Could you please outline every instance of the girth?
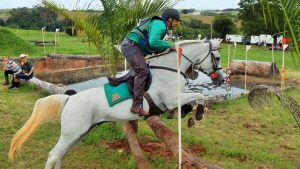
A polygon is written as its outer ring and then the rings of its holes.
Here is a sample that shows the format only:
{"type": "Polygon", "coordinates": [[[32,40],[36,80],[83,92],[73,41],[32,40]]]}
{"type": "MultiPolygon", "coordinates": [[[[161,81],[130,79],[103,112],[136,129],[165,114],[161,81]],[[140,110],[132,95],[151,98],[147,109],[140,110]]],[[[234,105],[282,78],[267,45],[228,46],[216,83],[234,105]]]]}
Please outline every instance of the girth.
{"type": "MultiPolygon", "coordinates": [[[[147,101],[149,105],[149,115],[150,113],[149,117],[152,116],[157,115],[161,115],[164,111],[162,110],[155,104],[150,95],[146,92],[144,95],[144,97],[147,101]]],[[[147,116],[146,118],[148,118],[147,116]]]]}

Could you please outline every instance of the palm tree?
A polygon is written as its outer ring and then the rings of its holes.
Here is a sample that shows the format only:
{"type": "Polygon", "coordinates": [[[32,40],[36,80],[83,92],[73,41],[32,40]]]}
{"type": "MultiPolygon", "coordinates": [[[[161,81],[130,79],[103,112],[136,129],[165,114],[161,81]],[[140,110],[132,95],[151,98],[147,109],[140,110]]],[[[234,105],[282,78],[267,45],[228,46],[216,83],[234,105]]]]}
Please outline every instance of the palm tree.
{"type": "MultiPolygon", "coordinates": [[[[83,32],[91,43],[95,45],[99,53],[103,58],[106,62],[109,74],[115,76],[120,60],[120,54],[113,45],[119,44],[129,31],[135,27],[139,20],[148,16],[157,15],[162,11],[173,6],[180,1],[178,0],[100,0],[103,8],[101,12],[87,12],[80,10],[70,12],[62,7],[53,2],[47,0],[43,0],[42,3],[47,7],[74,22],[76,28],[83,32]]],[[[89,4],[87,8],[91,7],[89,4]]]]}
{"type": "Polygon", "coordinates": [[[300,1],[298,0],[261,0],[261,3],[263,7],[264,13],[265,21],[269,19],[271,21],[272,21],[275,26],[279,29],[278,25],[282,24],[284,25],[283,30],[278,30],[281,32],[285,32],[285,35],[291,38],[292,39],[295,51],[300,61],[299,43],[298,41],[300,37],[300,1]],[[284,23],[279,23],[280,18],[279,20],[278,16],[284,16],[284,23]],[[275,8],[271,8],[271,4],[273,6],[278,6],[275,8]],[[280,13],[282,15],[277,15],[280,13]]]}

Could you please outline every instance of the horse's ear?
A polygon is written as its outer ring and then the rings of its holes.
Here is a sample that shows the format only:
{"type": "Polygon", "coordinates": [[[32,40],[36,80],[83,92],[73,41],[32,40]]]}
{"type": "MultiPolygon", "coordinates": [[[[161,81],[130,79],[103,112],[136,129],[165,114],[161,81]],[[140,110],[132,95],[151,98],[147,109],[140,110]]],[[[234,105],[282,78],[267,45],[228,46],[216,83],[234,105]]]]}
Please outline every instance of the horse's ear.
{"type": "Polygon", "coordinates": [[[214,39],[216,47],[219,47],[221,43],[223,40],[224,39],[217,38],[215,39],[214,39]]]}

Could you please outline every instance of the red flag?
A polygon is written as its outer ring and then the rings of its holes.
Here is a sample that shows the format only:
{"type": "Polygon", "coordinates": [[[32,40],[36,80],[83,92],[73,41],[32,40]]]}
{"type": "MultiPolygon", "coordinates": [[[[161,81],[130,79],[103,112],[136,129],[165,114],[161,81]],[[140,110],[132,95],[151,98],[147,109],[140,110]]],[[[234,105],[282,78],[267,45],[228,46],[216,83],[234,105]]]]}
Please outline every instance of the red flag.
{"type": "Polygon", "coordinates": [[[177,50],[178,57],[179,63],[180,65],[181,61],[182,53],[182,48],[178,47],[177,50]]]}

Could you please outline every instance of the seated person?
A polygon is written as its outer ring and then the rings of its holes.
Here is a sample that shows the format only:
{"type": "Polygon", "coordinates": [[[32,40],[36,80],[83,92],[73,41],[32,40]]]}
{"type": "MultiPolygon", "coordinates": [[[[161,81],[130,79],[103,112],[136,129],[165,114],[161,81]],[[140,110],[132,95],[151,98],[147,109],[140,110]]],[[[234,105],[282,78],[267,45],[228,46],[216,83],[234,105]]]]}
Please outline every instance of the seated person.
{"type": "Polygon", "coordinates": [[[16,64],[16,62],[10,59],[8,58],[10,57],[5,56],[3,59],[4,68],[4,72],[5,82],[4,81],[3,85],[9,85],[9,79],[8,75],[11,74],[13,75],[14,74],[14,70],[17,71],[19,70],[16,70],[12,67],[18,68],[16,67],[20,67],[16,64]]]}
{"type": "Polygon", "coordinates": [[[18,88],[20,85],[20,79],[28,80],[32,78],[34,73],[34,68],[32,64],[27,58],[28,55],[24,54],[22,54],[20,55],[21,63],[21,70],[20,70],[14,74],[14,82],[12,86],[9,88],[14,88],[14,87],[18,88]]]}

